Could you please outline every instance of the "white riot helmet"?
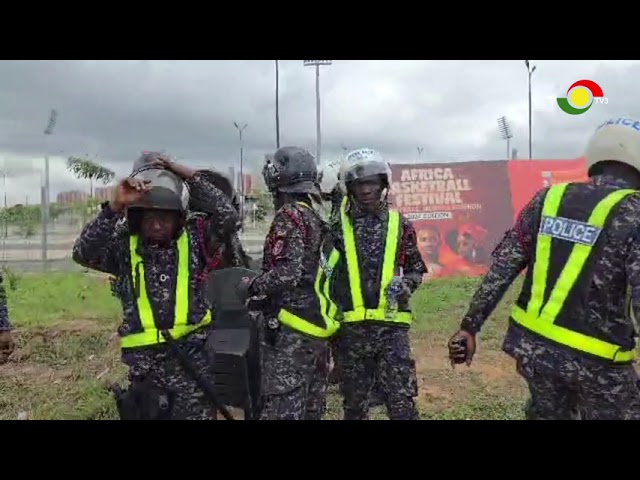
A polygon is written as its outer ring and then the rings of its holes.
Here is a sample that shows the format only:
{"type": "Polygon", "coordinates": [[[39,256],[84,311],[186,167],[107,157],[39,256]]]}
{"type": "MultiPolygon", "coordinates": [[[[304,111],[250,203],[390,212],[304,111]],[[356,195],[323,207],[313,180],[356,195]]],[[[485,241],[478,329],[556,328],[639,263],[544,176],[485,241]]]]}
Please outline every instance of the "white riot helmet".
{"type": "Polygon", "coordinates": [[[319,175],[321,192],[326,195],[331,194],[339,182],[340,174],[339,170],[340,168],[340,160],[334,159],[326,162],[321,168],[319,175]]]}
{"type": "Polygon", "coordinates": [[[598,163],[604,161],[616,161],[630,166],[640,173],[640,121],[626,118],[618,118],[616,119],[611,119],[600,125],[589,141],[585,153],[587,170],[591,175],[591,169],[598,163]]]}
{"type": "Polygon", "coordinates": [[[347,154],[342,163],[339,173],[340,185],[341,189],[344,194],[348,193],[347,185],[351,182],[373,176],[379,176],[383,182],[384,188],[389,189],[392,181],[392,176],[389,164],[385,161],[380,153],[375,150],[368,148],[363,148],[353,151],[347,154]]]}

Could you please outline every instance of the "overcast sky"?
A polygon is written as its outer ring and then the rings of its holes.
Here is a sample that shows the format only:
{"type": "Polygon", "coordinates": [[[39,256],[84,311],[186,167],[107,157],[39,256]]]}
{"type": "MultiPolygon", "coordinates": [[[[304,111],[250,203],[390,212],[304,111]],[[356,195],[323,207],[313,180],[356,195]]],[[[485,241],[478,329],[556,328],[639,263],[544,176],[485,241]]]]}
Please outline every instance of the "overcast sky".
{"type": "MultiPolygon", "coordinates": [[[[68,155],[91,155],[123,176],[142,150],[163,150],[193,166],[227,167],[239,163],[239,138],[233,123],[248,124],[244,136],[246,163],[256,165],[275,148],[275,61],[50,61],[0,61],[0,159],[7,174],[8,203],[37,202],[45,152],[52,156],[51,177],[52,202],[59,191],[73,189],[88,190],[88,182],[75,180],[64,168],[68,155]],[[51,107],[60,112],[53,136],[43,134],[51,107]]],[[[505,159],[507,148],[498,131],[497,118],[506,115],[513,132],[512,147],[518,148],[520,158],[528,158],[528,121],[527,72],[523,61],[336,61],[321,71],[323,158],[336,157],[346,148],[371,147],[379,150],[393,163],[417,162],[417,147],[423,148],[420,161],[437,162],[505,159]]],[[[640,97],[634,79],[640,78],[640,62],[628,61],[530,61],[538,67],[533,76],[533,158],[574,158],[580,156],[590,132],[606,118],[621,116],[640,117],[640,97]],[[595,105],[585,115],[571,116],[559,111],[556,101],[574,81],[587,78],[600,84],[609,104],[595,105]]],[[[280,145],[300,144],[315,153],[315,77],[313,68],[304,68],[301,60],[280,62],[280,145]]]]}

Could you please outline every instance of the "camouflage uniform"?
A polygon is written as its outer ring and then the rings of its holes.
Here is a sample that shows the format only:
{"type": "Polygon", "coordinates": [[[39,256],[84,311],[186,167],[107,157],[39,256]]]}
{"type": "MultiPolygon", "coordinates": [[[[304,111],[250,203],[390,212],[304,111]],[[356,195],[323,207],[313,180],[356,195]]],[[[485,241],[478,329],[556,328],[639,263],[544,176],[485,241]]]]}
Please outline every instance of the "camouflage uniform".
{"type": "MultiPolygon", "coordinates": [[[[130,281],[129,234],[124,228],[115,229],[122,216],[105,205],[97,217],[85,226],[73,249],[73,259],[85,267],[111,274],[116,277],[112,285],[113,291],[122,304],[124,317],[118,333],[124,335],[133,329],[136,322],[136,295],[130,281]]],[[[122,350],[122,360],[129,368],[129,381],[135,385],[149,379],[156,386],[172,393],[175,399],[171,419],[210,419],[215,417],[212,405],[188,374],[179,365],[177,360],[165,344],[122,350]]],[[[144,244],[141,254],[144,259],[147,289],[159,329],[169,327],[173,322],[175,295],[177,248],[162,248],[144,244]]],[[[225,236],[236,229],[238,215],[224,194],[204,180],[197,174],[187,182],[191,192],[195,192],[216,210],[215,220],[206,223],[206,238],[225,236]]],[[[200,277],[205,268],[201,240],[194,221],[187,221],[184,227],[189,233],[191,256],[191,286],[192,296],[190,310],[192,321],[196,322],[203,318],[209,307],[205,300],[205,286],[200,277]]],[[[207,332],[206,328],[176,340],[176,344],[188,354],[196,367],[207,376],[208,364],[204,350],[204,344],[207,332]]]]}
{"type": "MultiPolygon", "coordinates": [[[[395,420],[417,419],[418,415],[414,398],[418,395],[415,362],[410,348],[409,330],[406,326],[386,323],[379,321],[343,323],[337,340],[335,353],[341,370],[342,381],[341,390],[344,397],[344,418],[358,420],[367,419],[370,405],[370,395],[374,386],[374,379],[378,376],[389,418],[395,420]]],[[[348,210],[353,226],[361,269],[364,297],[376,296],[380,289],[379,274],[384,253],[385,223],[389,211],[386,205],[375,214],[366,214],[353,201],[348,210]]],[[[418,249],[415,231],[410,221],[401,215],[401,229],[402,239],[399,251],[402,259],[400,263],[404,270],[404,279],[413,293],[421,284],[422,277],[427,270],[418,249]]],[[[349,278],[345,260],[337,265],[334,275],[332,290],[336,303],[342,307],[350,294],[349,278]]],[[[341,222],[332,223],[332,235],[343,260],[344,248],[341,222]]]]}
{"type": "MultiPolygon", "coordinates": [[[[208,246],[204,253],[210,269],[219,269],[237,267],[250,268],[250,258],[245,252],[236,230],[231,234],[222,238],[215,235],[209,235],[208,241],[202,242],[208,246]]],[[[236,211],[240,216],[240,208],[239,201],[234,194],[232,185],[228,178],[213,170],[201,170],[204,179],[211,183],[226,195],[236,211]]],[[[210,207],[206,199],[199,197],[196,191],[196,195],[190,195],[189,204],[189,217],[200,223],[214,221],[215,213],[210,211],[210,207]]],[[[238,228],[241,226],[242,221],[240,218],[238,228]]]]}
{"type": "Polygon", "coordinates": [[[4,278],[0,270],[0,332],[5,331],[11,331],[13,328],[9,318],[6,293],[6,289],[4,285],[4,278]]]}
{"type": "MultiPolygon", "coordinates": [[[[266,325],[262,337],[264,407],[261,413],[261,420],[320,420],[326,411],[326,395],[328,383],[328,345],[326,341],[309,337],[281,325],[273,331],[266,325]]],[[[254,279],[249,292],[251,296],[266,296],[270,301],[270,308],[264,312],[266,323],[274,319],[281,308],[304,308],[310,303],[315,295],[313,287],[315,281],[314,274],[317,267],[325,226],[319,215],[312,209],[296,203],[287,203],[277,211],[265,242],[263,261],[263,273],[254,279]]]]}
{"type": "MultiPolygon", "coordinates": [[[[517,370],[528,384],[531,398],[526,407],[527,419],[573,419],[578,409],[583,419],[640,419],[640,393],[636,384],[637,376],[632,365],[611,365],[571,350],[550,344],[512,322],[509,326],[502,349],[516,361],[517,370]]],[[[624,308],[624,293],[629,282],[633,304],[640,306],[640,240],[632,241],[640,231],[640,198],[633,196],[622,201],[612,215],[610,226],[605,228],[606,242],[603,246],[600,261],[594,265],[588,296],[588,310],[582,320],[596,331],[604,331],[615,336],[619,345],[633,345],[634,327],[624,308]]],[[[532,250],[540,222],[543,203],[548,187],[539,192],[522,211],[514,227],[508,231],[493,252],[493,263],[473,298],[469,309],[461,324],[462,329],[476,334],[521,271],[530,266],[533,254],[532,250]]],[[[588,187],[593,193],[603,188],[631,188],[625,181],[607,176],[591,178],[588,187]]],[[[563,202],[571,202],[571,190],[566,191],[563,202]]]]}
{"type": "Polygon", "coordinates": [[[341,190],[339,185],[336,185],[330,194],[331,212],[331,219],[339,218],[339,214],[341,205],[344,195],[341,190]]]}
{"type": "MultiPolygon", "coordinates": [[[[235,232],[222,239],[216,235],[209,234],[207,240],[202,243],[207,246],[203,253],[206,257],[207,263],[209,268],[206,270],[237,267],[250,268],[250,258],[246,253],[237,232],[235,232]]],[[[200,222],[203,225],[210,223],[215,222],[215,218],[209,214],[202,212],[190,212],[189,217],[196,225],[200,222]]]]}

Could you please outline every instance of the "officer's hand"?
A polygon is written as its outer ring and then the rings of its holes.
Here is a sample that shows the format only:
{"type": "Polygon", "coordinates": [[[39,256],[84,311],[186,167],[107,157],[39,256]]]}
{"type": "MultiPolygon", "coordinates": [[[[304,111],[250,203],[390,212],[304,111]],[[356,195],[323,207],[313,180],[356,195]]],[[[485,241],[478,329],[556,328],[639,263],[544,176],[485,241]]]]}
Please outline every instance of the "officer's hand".
{"type": "Polygon", "coordinates": [[[150,189],[149,181],[133,178],[126,178],[121,181],[116,190],[114,199],[110,206],[115,210],[119,211],[131,204],[139,200],[144,193],[150,189]]]}
{"type": "Polygon", "coordinates": [[[13,352],[15,348],[15,343],[13,339],[12,333],[9,331],[0,331],[0,365],[5,364],[13,352]]]}
{"type": "Polygon", "coordinates": [[[159,155],[154,158],[154,160],[149,164],[157,168],[162,168],[172,172],[183,179],[188,179],[193,177],[196,171],[191,168],[173,161],[168,156],[164,155],[159,155]]]}
{"type": "Polygon", "coordinates": [[[452,336],[448,343],[449,357],[453,368],[456,364],[460,364],[465,363],[470,366],[476,350],[476,342],[475,335],[463,330],[461,330],[452,336]]]}

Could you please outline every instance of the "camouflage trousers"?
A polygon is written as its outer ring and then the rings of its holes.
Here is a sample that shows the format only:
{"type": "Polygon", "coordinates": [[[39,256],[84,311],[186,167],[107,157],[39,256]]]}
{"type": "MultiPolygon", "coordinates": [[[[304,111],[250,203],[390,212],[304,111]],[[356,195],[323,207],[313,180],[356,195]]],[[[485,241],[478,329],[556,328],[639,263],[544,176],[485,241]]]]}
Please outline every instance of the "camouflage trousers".
{"type": "MultiPolygon", "coordinates": [[[[128,377],[132,387],[144,384],[149,384],[161,391],[165,391],[171,400],[170,420],[216,420],[216,414],[215,409],[202,391],[191,377],[183,368],[175,356],[166,345],[162,345],[122,352],[122,360],[129,368],[128,377]]],[[[214,381],[204,349],[206,333],[197,332],[186,338],[178,340],[177,344],[190,358],[195,368],[212,383],[214,381]]]]}
{"type": "Polygon", "coordinates": [[[340,368],[344,415],[344,420],[367,420],[371,403],[371,395],[377,377],[382,393],[382,400],[386,406],[388,417],[392,420],[412,420],[419,419],[415,401],[417,394],[417,380],[415,360],[412,355],[408,329],[403,327],[371,324],[363,324],[359,325],[343,324],[335,345],[335,356],[340,368]]]}
{"type": "MultiPolygon", "coordinates": [[[[334,352],[335,346],[331,344],[329,359],[330,357],[330,364],[329,383],[332,385],[341,385],[341,368],[338,357],[334,352]]],[[[385,405],[385,397],[384,392],[380,383],[379,376],[376,371],[374,375],[374,380],[371,394],[369,398],[369,405],[371,408],[385,405]]]]}
{"type": "Polygon", "coordinates": [[[260,420],[321,420],[326,411],[326,401],[328,385],[329,363],[329,347],[327,342],[310,338],[281,325],[277,331],[264,333],[261,340],[262,370],[262,387],[263,403],[260,420]]]}
{"type": "Polygon", "coordinates": [[[541,363],[524,357],[517,360],[517,370],[527,383],[530,393],[530,398],[525,407],[526,419],[531,420],[640,420],[640,393],[637,374],[632,365],[620,366],[593,365],[575,362],[564,362],[552,369],[541,363]]]}

